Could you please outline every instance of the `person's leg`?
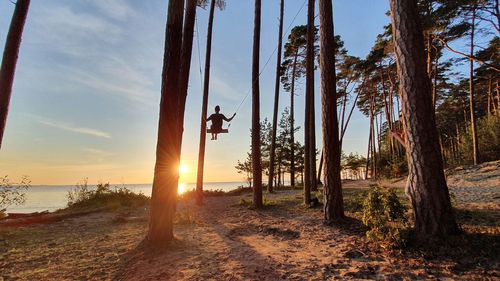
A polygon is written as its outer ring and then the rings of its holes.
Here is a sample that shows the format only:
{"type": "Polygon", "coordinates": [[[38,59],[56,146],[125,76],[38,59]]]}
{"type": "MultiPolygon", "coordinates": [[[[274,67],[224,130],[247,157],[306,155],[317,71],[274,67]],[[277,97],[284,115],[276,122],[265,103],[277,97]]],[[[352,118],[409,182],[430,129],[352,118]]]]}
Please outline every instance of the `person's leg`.
{"type": "Polygon", "coordinates": [[[210,128],[211,130],[211,140],[215,140],[216,139],[215,136],[216,136],[215,132],[215,128],[213,124],[212,124],[210,128]]]}

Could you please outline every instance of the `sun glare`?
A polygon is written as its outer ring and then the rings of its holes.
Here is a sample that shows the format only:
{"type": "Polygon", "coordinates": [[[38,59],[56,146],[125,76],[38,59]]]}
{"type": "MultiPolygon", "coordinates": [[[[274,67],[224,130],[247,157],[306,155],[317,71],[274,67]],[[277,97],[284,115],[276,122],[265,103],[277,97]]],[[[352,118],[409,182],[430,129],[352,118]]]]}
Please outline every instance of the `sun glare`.
{"type": "Polygon", "coordinates": [[[187,190],[186,184],[184,183],[179,183],[178,186],[178,194],[182,194],[186,192],[187,190]]]}
{"type": "Polygon", "coordinates": [[[179,174],[183,174],[187,173],[189,169],[187,165],[183,164],[182,163],[179,167],[179,174]]]}

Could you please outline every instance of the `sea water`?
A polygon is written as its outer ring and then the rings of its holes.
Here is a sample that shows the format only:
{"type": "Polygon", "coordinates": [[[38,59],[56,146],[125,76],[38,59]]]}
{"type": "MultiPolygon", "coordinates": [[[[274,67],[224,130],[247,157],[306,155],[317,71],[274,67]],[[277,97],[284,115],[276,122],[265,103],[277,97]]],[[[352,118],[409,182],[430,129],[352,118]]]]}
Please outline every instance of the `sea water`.
{"type": "MultiPolygon", "coordinates": [[[[26,200],[24,204],[20,205],[7,207],[7,212],[18,213],[26,213],[46,211],[54,211],[66,207],[68,202],[68,192],[75,189],[75,186],[67,185],[35,185],[37,186],[32,186],[25,192],[26,200]]],[[[208,182],[204,184],[204,190],[220,190],[227,191],[235,189],[241,186],[248,186],[248,184],[244,182],[208,182]]],[[[151,196],[152,184],[121,184],[115,185],[111,184],[111,187],[125,187],[136,193],[141,193],[148,196],[151,196]]],[[[186,190],[190,190],[195,189],[196,183],[188,183],[186,186],[186,190]]],[[[92,188],[90,184],[88,188],[92,188]]]]}

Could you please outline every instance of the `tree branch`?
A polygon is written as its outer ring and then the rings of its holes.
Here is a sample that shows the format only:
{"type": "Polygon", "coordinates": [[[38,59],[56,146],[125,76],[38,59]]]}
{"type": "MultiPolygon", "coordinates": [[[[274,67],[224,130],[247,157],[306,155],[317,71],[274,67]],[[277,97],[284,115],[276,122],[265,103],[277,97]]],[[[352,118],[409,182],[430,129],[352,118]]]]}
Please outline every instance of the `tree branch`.
{"type": "Polygon", "coordinates": [[[454,53],[458,54],[471,60],[473,60],[481,64],[489,67],[498,72],[500,72],[500,68],[498,67],[483,61],[474,56],[468,55],[459,51],[455,50],[448,45],[448,42],[438,37],[436,37],[447,49],[454,53]]]}

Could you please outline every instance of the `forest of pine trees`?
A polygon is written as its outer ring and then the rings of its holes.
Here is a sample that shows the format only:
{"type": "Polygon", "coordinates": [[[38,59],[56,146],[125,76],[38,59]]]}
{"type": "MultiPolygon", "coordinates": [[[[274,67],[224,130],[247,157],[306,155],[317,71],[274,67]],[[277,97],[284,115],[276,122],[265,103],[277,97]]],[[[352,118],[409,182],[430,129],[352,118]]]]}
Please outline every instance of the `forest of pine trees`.
{"type": "MultiPolygon", "coordinates": [[[[296,179],[304,186],[304,204],[309,204],[311,192],[320,180],[323,184],[324,223],[331,225],[344,218],[344,211],[341,176],[342,168],[358,178],[374,178],[407,177],[406,191],[411,200],[415,222],[415,232],[420,238],[445,236],[458,232],[444,173],[445,168],[500,159],[500,54],[500,16],[497,0],[390,0],[390,22],[374,40],[374,45],[365,59],[351,56],[334,28],[333,0],[318,0],[319,26],[314,26],[315,0],[308,0],[307,23],[293,28],[287,37],[281,58],[283,9],[281,5],[276,82],[275,106],[272,122],[261,118],[260,104],[263,99],[271,101],[271,96],[262,96],[260,90],[261,0],[255,0],[252,64],[251,68],[252,102],[251,150],[244,161],[238,162],[236,167],[251,183],[253,190],[253,207],[263,208],[263,175],[270,174],[269,186],[296,185],[296,179]],[[342,155],[342,143],[354,110],[358,110],[367,117],[369,132],[365,156],[356,154],[342,155]],[[314,69],[320,72],[321,119],[314,114],[314,69]],[[282,113],[278,122],[277,104],[280,80],[286,93],[290,95],[290,104],[282,113]],[[295,109],[296,82],[300,79],[305,80],[305,108],[295,109]],[[304,110],[304,125],[298,127],[294,116],[297,110],[304,110]],[[316,148],[315,123],[321,124],[320,152],[316,148]],[[295,133],[304,127],[304,140],[296,140],[295,133]],[[316,176],[318,161],[322,175],[316,176]]],[[[147,240],[156,245],[164,245],[173,238],[173,220],[175,215],[183,130],[196,12],[198,6],[206,7],[209,1],[183,0],[169,0],[168,5],[157,141],[149,227],[147,240]]],[[[0,144],[3,137],[22,32],[30,1],[18,0],[9,32],[0,75],[0,144]]],[[[205,66],[204,95],[202,100],[198,178],[198,203],[202,203],[202,191],[207,105],[210,71],[211,36],[216,3],[223,10],[226,1],[211,0],[205,66]]]]}

